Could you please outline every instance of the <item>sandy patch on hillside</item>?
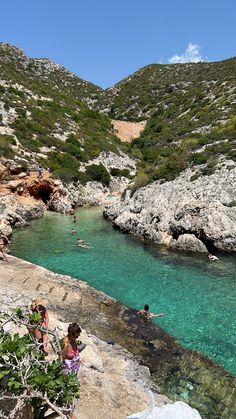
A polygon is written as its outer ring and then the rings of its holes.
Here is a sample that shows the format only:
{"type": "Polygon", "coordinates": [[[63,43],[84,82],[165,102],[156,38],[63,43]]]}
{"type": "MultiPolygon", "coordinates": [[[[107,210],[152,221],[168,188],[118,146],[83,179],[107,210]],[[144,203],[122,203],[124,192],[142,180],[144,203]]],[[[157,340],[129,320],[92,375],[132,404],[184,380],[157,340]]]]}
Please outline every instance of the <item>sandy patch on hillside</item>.
{"type": "Polygon", "coordinates": [[[138,138],[145,127],[146,123],[146,121],[134,122],[130,122],[118,120],[113,120],[112,123],[113,123],[114,131],[115,135],[123,141],[126,142],[131,142],[133,138],[138,138]]]}

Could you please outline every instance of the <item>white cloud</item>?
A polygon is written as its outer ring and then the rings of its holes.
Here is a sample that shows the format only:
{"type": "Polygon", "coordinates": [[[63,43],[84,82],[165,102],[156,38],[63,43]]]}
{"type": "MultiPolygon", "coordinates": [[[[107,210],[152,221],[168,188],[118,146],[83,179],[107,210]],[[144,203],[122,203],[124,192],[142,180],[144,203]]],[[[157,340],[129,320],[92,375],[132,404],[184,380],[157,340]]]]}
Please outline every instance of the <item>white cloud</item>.
{"type": "Polygon", "coordinates": [[[200,49],[199,45],[195,44],[193,44],[190,42],[187,46],[187,47],[184,53],[180,55],[176,54],[169,58],[169,63],[173,64],[176,63],[183,63],[192,62],[196,63],[202,61],[204,61],[203,57],[201,56],[200,49]]]}

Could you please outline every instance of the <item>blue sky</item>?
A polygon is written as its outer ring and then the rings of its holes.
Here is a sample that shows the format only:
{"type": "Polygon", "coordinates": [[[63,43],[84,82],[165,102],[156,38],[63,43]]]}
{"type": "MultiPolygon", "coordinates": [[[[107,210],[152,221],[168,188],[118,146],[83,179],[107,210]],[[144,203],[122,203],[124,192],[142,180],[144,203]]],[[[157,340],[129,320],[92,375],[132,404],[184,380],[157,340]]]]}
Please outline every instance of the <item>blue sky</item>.
{"type": "Polygon", "coordinates": [[[142,67],[152,63],[164,63],[191,60],[200,60],[216,61],[236,56],[236,0],[54,0],[1,0],[1,9],[0,41],[10,43],[22,48],[28,56],[49,58],[58,63],[63,65],[83,79],[90,81],[102,87],[110,86],[142,67]]]}

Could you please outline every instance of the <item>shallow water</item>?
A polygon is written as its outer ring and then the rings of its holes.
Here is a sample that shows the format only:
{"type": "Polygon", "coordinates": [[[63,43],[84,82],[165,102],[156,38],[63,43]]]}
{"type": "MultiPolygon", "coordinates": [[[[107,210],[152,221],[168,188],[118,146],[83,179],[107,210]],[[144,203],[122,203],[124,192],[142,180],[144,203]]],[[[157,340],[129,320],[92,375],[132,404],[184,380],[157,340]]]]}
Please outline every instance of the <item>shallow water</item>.
{"type": "Polygon", "coordinates": [[[219,262],[210,262],[206,257],[181,255],[166,251],[144,243],[113,228],[112,224],[103,219],[100,208],[92,209],[78,209],[77,214],[78,223],[74,224],[71,216],[48,213],[41,219],[32,221],[29,227],[15,231],[11,251],[13,255],[38,264],[51,270],[85,280],[92,286],[134,308],[141,308],[144,303],[148,303],[153,312],[165,312],[164,316],[154,320],[165,330],[175,336],[182,345],[188,348],[199,350],[223,366],[232,373],[236,374],[236,314],[235,310],[236,284],[235,278],[236,268],[236,257],[231,255],[221,255],[219,262]],[[76,237],[81,237],[93,246],[91,250],[76,247],[76,237]],[[78,233],[75,237],[71,233],[71,228],[76,228],[78,233]]]}

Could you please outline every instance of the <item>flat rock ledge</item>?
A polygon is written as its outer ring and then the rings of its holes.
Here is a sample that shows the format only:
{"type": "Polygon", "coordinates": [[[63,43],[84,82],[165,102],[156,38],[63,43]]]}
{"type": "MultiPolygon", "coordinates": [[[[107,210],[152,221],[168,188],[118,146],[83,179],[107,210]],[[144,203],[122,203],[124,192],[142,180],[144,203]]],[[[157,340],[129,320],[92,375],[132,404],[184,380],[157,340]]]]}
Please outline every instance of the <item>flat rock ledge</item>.
{"type": "Polygon", "coordinates": [[[83,329],[82,339],[88,345],[81,355],[82,367],[80,372],[81,394],[78,406],[79,419],[91,418],[121,419],[135,412],[146,410],[150,405],[150,394],[154,395],[156,406],[163,406],[171,401],[158,393],[163,392],[174,401],[182,400],[198,410],[203,417],[232,418],[236,393],[236,379],[223,369],[195,351],[185,350],[169,335],[156,325],[138,317],[135,310],[124,305],[87,285],[84,281],[76,280],[68,276],[54,273],[31,263],[9,256],[9,262],[0,261],[1,292],[0,305],[2,311],[20,305],[27,305],[32,298],[39,296],[49,299],[48,308],[52,327],[59,324],[61,332],[65,333],[68,323],[74,321],[79,322],[83,329]]]}

